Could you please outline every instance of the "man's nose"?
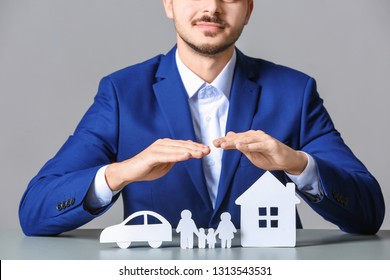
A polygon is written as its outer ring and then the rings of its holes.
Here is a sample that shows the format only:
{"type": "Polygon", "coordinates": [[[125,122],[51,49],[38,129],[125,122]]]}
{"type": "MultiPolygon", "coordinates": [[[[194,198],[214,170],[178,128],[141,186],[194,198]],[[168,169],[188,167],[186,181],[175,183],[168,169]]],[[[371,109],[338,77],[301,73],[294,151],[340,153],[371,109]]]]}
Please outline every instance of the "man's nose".
{"type": "Polygon", "coordinates": [[[203,0],[203,12],[208,14],[210,15],[221,14],[221,5],[220,0],[203,0]]]}

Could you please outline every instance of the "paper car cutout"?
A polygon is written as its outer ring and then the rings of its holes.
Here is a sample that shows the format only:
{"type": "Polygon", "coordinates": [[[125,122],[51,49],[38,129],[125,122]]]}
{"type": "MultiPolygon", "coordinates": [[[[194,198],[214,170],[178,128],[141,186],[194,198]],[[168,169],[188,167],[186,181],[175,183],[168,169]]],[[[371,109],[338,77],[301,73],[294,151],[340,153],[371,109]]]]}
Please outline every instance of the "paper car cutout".
{"type": "Polygon", "coordinates": [[[172,241],[172,226],[166,219],[157,213],[150,211],[139,211],[132,214],[122,222],[122,223],[105,228],[100,235],[100,243],[116,243],[120,248],[125,249],[130,246],[131,242],[147,242],[152,248],[156,248],[160,247],[163,241],[172,241]]]}

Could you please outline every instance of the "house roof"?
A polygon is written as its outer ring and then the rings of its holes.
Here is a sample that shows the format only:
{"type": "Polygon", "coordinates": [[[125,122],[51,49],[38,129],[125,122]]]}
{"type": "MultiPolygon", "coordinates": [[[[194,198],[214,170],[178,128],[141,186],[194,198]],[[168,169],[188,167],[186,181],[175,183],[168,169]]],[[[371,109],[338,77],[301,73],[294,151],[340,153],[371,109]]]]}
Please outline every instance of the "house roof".
{"type": "Polygon", "coordinates": [[[266,171],[259,179],[240,196],[236,199],[235,204],[240,205],[251,203],[256,204],[260,201],[276,199],[281,201],[283,198],[288,199],[292,203],[297,204],[301,201],[295,196],[295,185],[292,183],[288,183],[285,187],[270,171],[266,171]]]}

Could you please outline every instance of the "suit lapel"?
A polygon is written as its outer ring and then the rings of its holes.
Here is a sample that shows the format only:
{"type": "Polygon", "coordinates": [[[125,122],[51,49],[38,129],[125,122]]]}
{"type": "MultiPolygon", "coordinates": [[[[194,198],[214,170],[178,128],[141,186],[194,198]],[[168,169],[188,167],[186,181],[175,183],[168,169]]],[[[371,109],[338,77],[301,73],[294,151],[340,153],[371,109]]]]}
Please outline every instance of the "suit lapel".
{"type": "MultiPolygon", "coordinates": [[[[164,57],[162,58],[155,77],[159,80],[153,86],[156,98],[161,109],[166,119],[173,139],[184,140],[191,140],[196,141],[196,138],[194,130],[188,102],[188,97],[176,66],[175,57],[176,47],[164,57]]],[[[197,190],[203,201],[209,207],[210,211],[212,208],[203,172],[201,160],[193,159],[183,162],[197,190]]]]}
{"type": "MultiPolygon", "coordinates": [[[[252,123],[258,104],[258,100],[260,93],[260,86],[251,80],[252,76],[256,72],[252,70],[251,64],[247,60],[245,56],[237,50],[237,63],[233,81],[229,103],[229,108],[226,132],[232,131],[235,132],[242,132],[250,130],[252,123]]],[[[237,168],[241,156],[241,152],[234,150],[230,150],[223,153],[221,175],[215,209],[215,214],[221,205],[230,185],[237,168]]]]}

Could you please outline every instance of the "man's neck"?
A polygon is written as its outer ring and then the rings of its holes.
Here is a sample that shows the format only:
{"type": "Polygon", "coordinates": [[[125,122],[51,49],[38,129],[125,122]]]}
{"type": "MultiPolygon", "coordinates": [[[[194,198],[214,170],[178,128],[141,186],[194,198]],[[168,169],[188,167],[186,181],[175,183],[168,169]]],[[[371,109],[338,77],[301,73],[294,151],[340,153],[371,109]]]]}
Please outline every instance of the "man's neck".
{"type": "Polygon", "coordinates": [[[221,53],[214,56],[206,56],[198,53],[192,49],[183,42],[178,42],[178,54],[183,63],[193,72],[206,82],[209,83],[213,82],[215,78],[219,75],[231,58],[233,54],[234,50],[234,46],[228,49],[221,53]]]}

